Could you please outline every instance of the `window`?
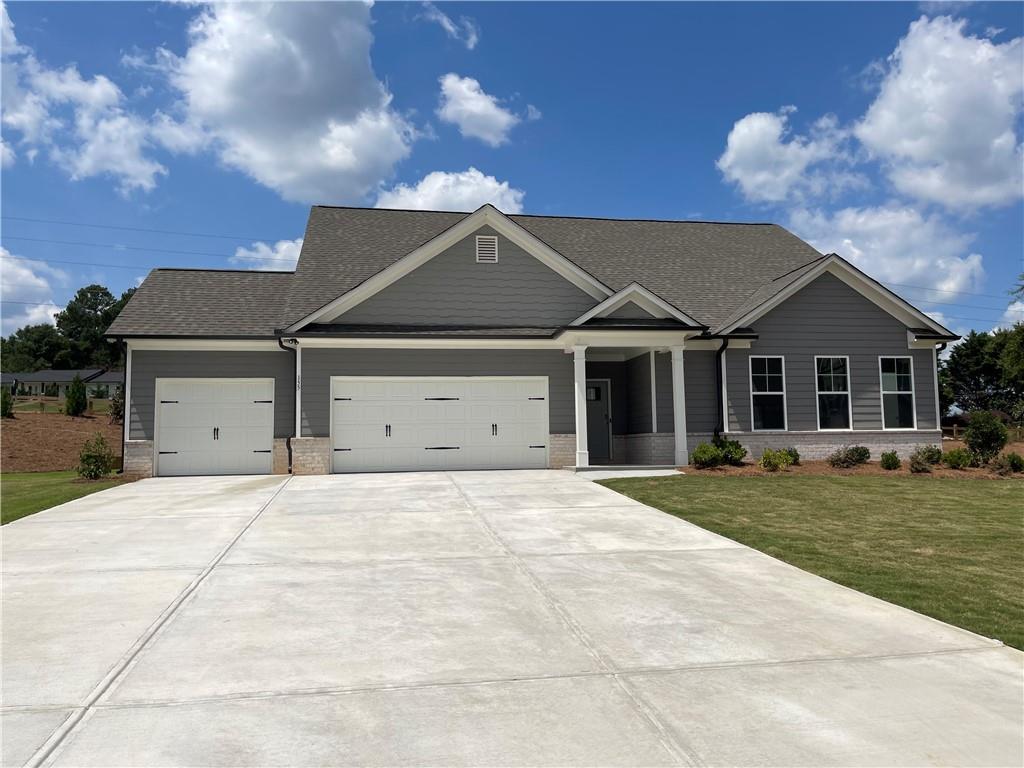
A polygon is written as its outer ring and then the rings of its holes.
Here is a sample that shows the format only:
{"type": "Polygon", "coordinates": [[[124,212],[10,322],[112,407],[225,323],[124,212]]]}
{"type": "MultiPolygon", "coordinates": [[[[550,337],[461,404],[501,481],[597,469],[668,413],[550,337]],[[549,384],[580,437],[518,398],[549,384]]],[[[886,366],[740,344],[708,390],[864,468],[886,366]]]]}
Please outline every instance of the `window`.
{"type": "Polygon", "coordinates": [[[912,359],[908,357],[880,357],[880,371],[883,429],[916,429],[916,415],[914,399],[913,372],[912,359]]]}
{"type": "Polygon", "coordinates": [[[752,428],[755,431],[787,429],[785,390],[784,357],[750,356],[750,363],[752,428]]]}
{"type": "Polygon", "coordinates": [[[476,236],[476,261],[479,263],[494,263],[498,262],[497,245],[498,238],[495,236],[476,236]]]}
{"type": "Polygon", "coordinates": [[[840,430],[851,429],[852,416],[851,412],[850,393],[849,358],[841,355],[841,357],[815,357],[816,377],[816,394],[819,430],[840,430]]]}

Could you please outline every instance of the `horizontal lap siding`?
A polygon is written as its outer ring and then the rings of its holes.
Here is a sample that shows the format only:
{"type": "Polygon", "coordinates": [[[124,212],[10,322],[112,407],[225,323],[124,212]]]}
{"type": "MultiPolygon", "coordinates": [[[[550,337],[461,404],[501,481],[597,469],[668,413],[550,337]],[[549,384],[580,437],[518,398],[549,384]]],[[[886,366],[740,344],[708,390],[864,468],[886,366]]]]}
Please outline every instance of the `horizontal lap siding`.
{"type": "Polygon", "coordinates": [[[596,304],[594,299],[538,260],[502,236],[498,236],[498,263],[476,263],[475,234],[496,235],[493,229],[484,227],[337,318],[338,322],[380,324],[428,324],[489,325],[553,327],[567,324],[596,304]]]}
{"type": "Polygon", "coordinates": [[[555,433],[575,433],[573,364],[572,357],[559,350],[422,350],[396,349],[321,349],[307,348],[302,353],[302,436],[323,437],[329,436],[331,403],[330,396],[330,377],[338,376],[547,376],[549,380],[549,404],[550,432],[555,433]]]}
{"type": "Polygon", "coordinates": [[[718,427],[718,404],[716,367],[716,351],[686,351],[684,355],[685,387],[687,429],[688,433],[711,433],[718,427]]]}
{"type": "Polygon", "coordinates": [[[908,350],[906,326],[833,276],[826,273],[753,324],[758,337],[749,350],[730,348],[726,351],[729,427],[733,432],[750,430],[749,356],[754,355],[780,355],[785,357],[788,426],[791,431],[817,430],[814,356],[848,356],[850,360],[853,429],[876,430],[882,428],[878,356],[909,356],[913,358],[918,429],[935,429],[934,372],[932,350],[908,350]]]}
{"type": "Polygon", "coordinates": [[[651,385],[651,371],[650,354],[646,353],[630,359],[626,363],[626,370],[628,386],[628,427],[627,432],[633,434],[652,433],[651,385]]]}
{"type": "Polygon", "coordinates": [[[195,351],[133,351],[131,355],[131,374],[130,437],[134,440],[153,440],[154,423],[155,378],[275,378],[274,437],[287,437],[292,435],[294,422],[293,354],[283,351],[249,352],[195,351]]]}

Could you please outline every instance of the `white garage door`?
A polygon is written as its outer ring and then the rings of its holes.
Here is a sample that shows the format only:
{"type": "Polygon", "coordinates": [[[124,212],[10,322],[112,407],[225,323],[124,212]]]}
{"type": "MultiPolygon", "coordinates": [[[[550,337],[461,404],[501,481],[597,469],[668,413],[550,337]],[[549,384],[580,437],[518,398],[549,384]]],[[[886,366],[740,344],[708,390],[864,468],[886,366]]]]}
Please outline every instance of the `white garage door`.
{"type": "Polygon", "coordinates": [[[546,377],[513,378],[507,377],[382,378],[336,377],[332,379],[332,422],[333,468],[335,472],[400,470],[515,468],[543,468],[547,466],[548,422],[548,386],[546,377]]]}
{"type": "Polygon", "coordinates": [[[177,379],[161,378],[156,381],[156,432],[157,475],[266,474],[272,471],[274,379],[177,379]]]}

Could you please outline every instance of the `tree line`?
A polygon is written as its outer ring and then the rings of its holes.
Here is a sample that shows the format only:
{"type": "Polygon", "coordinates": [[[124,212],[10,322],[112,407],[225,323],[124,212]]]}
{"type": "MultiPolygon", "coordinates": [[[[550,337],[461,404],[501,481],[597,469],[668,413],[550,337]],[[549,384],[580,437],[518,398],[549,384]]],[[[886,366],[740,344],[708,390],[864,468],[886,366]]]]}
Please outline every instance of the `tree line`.
{"type": "Polygon", "coordinates": [[[119,344],[105,340],[104,333],[137,289],[132,288],[115,297],[106,287],[98,284],[92,284],[79,289],[63,310],[55,316],[55,325],[37,324],[24,326],[0,341],[0,370],[7,372],[31,372],[47,369],[78,369],[93,368],[116,369],[122,367],[122,351],[119,344]]]}

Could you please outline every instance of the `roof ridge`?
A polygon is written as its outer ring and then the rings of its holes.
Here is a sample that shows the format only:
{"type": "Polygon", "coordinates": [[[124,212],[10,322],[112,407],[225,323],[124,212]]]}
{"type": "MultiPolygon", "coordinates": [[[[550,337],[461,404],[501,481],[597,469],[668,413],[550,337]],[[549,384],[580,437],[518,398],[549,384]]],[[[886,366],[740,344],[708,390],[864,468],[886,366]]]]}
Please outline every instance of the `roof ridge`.
{"type": "Polygon", "coordinates": [[[207,272],[230,273],[277,274],[294,274],[294,270],[265,270],[253,269],[231,268],[212,268],[190,267],[156,267],[151,271],[172,272],[207,272]]]}
{"type": "MultiPolygon", "coordinates": [[[[579,216],[540,214],[516,213],[512,214],[503,214],[511,218],[539,218],[573,220],[611,221],[646,223],[688,224],[705,224],[737,226],[781,226],[773,222],[758,222],[682,219],[635,218],[617,217],[579,216]]],[[[421,213],[459,215],[468,216],[474,211],[450,211],[431,209],[390,208],[380,208],[364,206],[350,206],[314,204],[313,208],[340,210],[371,211],[384,213],[391,212],[421,213]]]]}

